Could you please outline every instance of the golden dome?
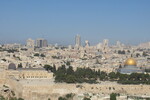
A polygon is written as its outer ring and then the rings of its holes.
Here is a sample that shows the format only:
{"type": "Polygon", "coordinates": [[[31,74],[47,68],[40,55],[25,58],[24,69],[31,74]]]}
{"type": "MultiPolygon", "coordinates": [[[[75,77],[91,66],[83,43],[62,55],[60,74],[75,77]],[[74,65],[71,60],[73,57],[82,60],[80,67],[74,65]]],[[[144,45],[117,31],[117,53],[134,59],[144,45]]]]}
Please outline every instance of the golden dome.
{"type": "Polygon", "coordinates": [[[136,66],[137,64],[135,60],[136,59],[130,58],[128,58],[125,62],[125,66],[136,66]]]}

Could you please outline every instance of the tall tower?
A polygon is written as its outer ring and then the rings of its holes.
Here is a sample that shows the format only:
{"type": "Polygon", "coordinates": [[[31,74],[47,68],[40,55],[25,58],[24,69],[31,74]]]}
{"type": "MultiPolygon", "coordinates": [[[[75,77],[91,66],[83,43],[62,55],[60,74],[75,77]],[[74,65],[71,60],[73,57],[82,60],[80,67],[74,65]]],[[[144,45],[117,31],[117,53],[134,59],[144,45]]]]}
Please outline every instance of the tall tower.
{"type": "Polygon", "coordinates": [[[80,47],[81,45],[81,39],[80,35],[77,34],[75,38],[75,45],[76,47],[80,47]]]}
{"type": "Polygon", "coordinates": [[[117,41],[116,44],[117,47],[121,47],[121,45],[120,41],[117,41]]]}
{"type": "Polygon", "coordinates": [[[46,40],[42,38],[38,39],[36,41],[36,46],[42,48],[43,47],[47,47],[48,45],[47,40],[46,40]]]}
{"type": "Polygon", "coordinates": [[[28,43],[26,43],[27,47],[34,47],[34,40],[33,40],[29,38],[26,42],[28,43]]]}
{"type": "Polygon", "coordinates": [[[108,46],[109,40],[108,39],[104,39],[103,42],[103,51],[104,53],[108,52],[108,48],[109,50],[108,46]]]}
{"type": "Polygon", "coordinates": [[[103,41],[103,45],[104,47],[108,47],[109,40],[108,39],[104,39],[103,41]]]}
{"type": "Polygon", "coordinates": [[[85,42],[85,47],[89,47],[90,45],[89,41],[87,39],[85,42]]]}

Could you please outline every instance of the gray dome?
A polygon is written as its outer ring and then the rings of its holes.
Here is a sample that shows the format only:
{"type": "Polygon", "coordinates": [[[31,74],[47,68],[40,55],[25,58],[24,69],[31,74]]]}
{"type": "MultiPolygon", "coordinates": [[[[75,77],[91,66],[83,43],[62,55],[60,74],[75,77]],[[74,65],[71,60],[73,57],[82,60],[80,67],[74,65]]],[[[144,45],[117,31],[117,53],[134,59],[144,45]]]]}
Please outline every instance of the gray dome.
{"type": "Polygon", "coordinates": [[[16,70],[16,65],[14,63],[10,63],[8,66],[8,69],[11,69],[16,70]]]}

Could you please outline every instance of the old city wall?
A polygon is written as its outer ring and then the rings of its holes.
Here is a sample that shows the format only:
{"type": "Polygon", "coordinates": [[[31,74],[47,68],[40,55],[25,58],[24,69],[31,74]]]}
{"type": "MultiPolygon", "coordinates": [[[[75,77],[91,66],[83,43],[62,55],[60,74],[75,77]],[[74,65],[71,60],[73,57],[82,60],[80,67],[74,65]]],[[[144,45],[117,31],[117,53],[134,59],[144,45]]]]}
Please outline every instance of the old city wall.
{"type": "Polygon", "coordinates": [[[31,86],[33,85],[27,85],[23,87],[23,93],[22,95],[24,99],[25,97],[25,100],[48,100],[46,99],[51,98],[53,100],[58,100],[58,97],[64,95],[64,94],[73,93],[78,93],[79,89],[77,88],[76,87],[74,84],[50,84],[48,85],[37,85],[31,86]]]}
{"type": "Polygon", "coordinates": [[[150,85],[108,85],[92,84],[81,84],[80,83],[81,87],[75,87],[78,85],[74,84],[67,84],[61,83],[63,84],[56,84],[44,86],[30,86],[32,85],[24,86],[23,89],[23,93],[22,95],[25,100],[48,100],[46,99],[51,98],[53,100],[58,100],[58,97],[69,93],[81,94],[84,93],[96,93],[105,94],[109,94],[113,92],[122,94],[139,95],[150,95],[150,85]]]}

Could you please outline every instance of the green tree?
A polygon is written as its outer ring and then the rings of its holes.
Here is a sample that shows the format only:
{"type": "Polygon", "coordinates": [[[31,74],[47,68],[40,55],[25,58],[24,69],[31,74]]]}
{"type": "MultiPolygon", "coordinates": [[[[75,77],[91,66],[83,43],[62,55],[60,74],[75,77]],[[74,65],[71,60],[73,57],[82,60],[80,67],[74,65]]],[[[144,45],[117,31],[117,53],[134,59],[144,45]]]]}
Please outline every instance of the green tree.
{"type": "Polygon", "coordinates": [[[66,69],[65,65],[61,65],[63,66],[59,67],[55,74],[55,82],[65,82],[66,80],[66,69]]]}
{"type": "Polygon", "coordinates": [[[84,99],[82,100],[92,100],[90,98],[84,97],[84,99]]]}
{"type": "Polygon", "coordinates": [[[65,97],[69,99],[69,98],[73,98],[74,94],[72,93],[68,94],[67,93],[65,97]]]}
{"type": "Polygon", "coordinates": [[[130,53],[130,50],[126,51],[129,53],[130,53]]]}
{"type": "Polygon", "coordinates": [[[23,67],[21,62],[19,65],[18,63],[18,68],[22,68],[23,67]]]}
{"type": "Polygon", "coordinates": [[[43,54],[39,55],[42,57],[45,57],[45,55],[43,54]]]}
{"type": "Polygon", "coordinates": [[[66,82],[69,83],[75,83],[76,81],[76,77],[73,75],[67,75],[66,78],[66,82]]]}
{"type": "Polygon", "coordinates": [[[99,78],[101,80],[107,80],[107,73],[102,71],[101,72],[99,78]]]}
{"type": "Polygon", "coordinates": [[[108,73],[110,74],[108,75],[111,80],[113,80],[117,79],[117,76],[115,72],[110,72],[112,73],[108,73]]]}
{"type": "Polygon", "coordinates": [[[49,70],[52,71],[53,67],[49,65],[44,65],[44,67],[48,72],[49,70]]]}
{"type": "Polygon", "coordinates": [[[67,99],[63,97],[59,97],[58,100],[67,100],[67,99]]]}
{"type": "Polygon", "coordinates": [[[136,53],[136,57],[139,57],[141,55],[138,53],[136,53]]]}
{"type": "Polygon", "coordinates": [[[113,94],[110,94],[110,100],[118,100],[116,98],[116,94],[115,93],[111,93],[113,94]]]}
{"type": "Polygon", "coordinates": [[[120,63],[119,68],[122,68],[122,65],[120,63]]]}
{"type": "Polygon", "coordinates": [[[70,61],[67,61],[66,64],[68,66],[70,66],[70,61]]]}
{"type": "Polygon", "coordinates": [[[0,96],[0,100],[4,100],[6,99],[2,96],[0,96]]]}
{"type": "Polygon", "coordinates": [[[34,56],[38,56],[39,58],[39,53],[35,53],[34,56]]]}
{"type": "Polygon", "coordinates": [[[17,100],[17,98],[16,97],[12,97],[8,100],[17,100]]]}
{"type": "Polygon", "coordinates": [[[56,67],[54,63],[53,68],[53,73],[56,73],[56,67]]]}
{"type": "Polygon", "coordinates": [[[18,98],[18,100],[25,100],[22,98],[18,98]]]}
{"type": "Polygon", "coordinates": [[[74,71],[72,66],[68,66],[70,67],[67,69],[67,75],[71,75],[74,74],[74,71]]]}
{"type": "Polygon", "coordinates": [[[125,51],[123,50],[124,51],[118,50],[118,54],[125,54],[125,51]]]}
{"type": "Polygon", "coordinates": [[[143,52],[143,55],[144,57],[149,56],[146,52],[143,52]]]}

